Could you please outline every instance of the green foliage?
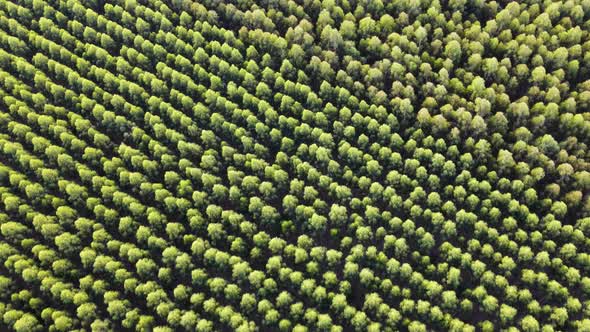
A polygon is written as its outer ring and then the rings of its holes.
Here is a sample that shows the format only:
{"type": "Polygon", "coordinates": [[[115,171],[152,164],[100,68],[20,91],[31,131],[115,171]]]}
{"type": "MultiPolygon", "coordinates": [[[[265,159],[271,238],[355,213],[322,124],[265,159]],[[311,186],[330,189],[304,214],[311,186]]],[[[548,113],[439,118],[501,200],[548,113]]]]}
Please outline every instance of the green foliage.
{"type": "Polygon", "coordinates": [[[590,182],[588,146],[590,139],[590,38],[588,1],[325,1],[65,1],[30,0],[0,2],[0,330],[21,331],[232,331],[553,331],[587,330],[589,319],[588,237],[590,233],[590,182]]]}

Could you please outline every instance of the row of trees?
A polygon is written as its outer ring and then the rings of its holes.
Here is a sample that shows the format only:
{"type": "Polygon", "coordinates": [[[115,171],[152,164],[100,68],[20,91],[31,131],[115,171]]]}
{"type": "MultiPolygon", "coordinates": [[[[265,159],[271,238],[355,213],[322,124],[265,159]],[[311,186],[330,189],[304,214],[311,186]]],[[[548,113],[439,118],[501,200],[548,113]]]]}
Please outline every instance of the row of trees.
{"type": "Polygon", "coordinates": [[[53,4],[36,0],[32,2],[1,2],[0,93],[6,108],[0,112],[2,168],[2,260],[9,276],[3,279],[2,322],[13,330],[107,328],[210,331],[219,329],[344,330],[446,330],[516,328],[528,331],[585,328],[590,287],[588,256],[590,174],[586,160],[589,125],[586,109],[590,87],[583,79],[588,72],[588,33],[585,29],[585,1],[550,4],[461,2],[410,4],[337,1],[281,2],[277,4],[190,2],[171,3],[122,1],[104,5],[69,1],[53,4]]]}

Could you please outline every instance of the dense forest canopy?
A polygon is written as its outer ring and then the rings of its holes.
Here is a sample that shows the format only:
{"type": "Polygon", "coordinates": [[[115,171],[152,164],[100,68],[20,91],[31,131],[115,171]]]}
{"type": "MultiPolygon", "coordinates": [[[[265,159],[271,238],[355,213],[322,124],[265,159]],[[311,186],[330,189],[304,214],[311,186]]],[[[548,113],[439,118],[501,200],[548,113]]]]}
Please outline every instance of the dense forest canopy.
{"type": "Polygon", "coordinates": [[[590,331],[590,4],[590,0],[545,1],[423,0],[113,0],[0,0],[0,330],[23,332],[52,331],[311,331],[526,331],[590,331]]]}

